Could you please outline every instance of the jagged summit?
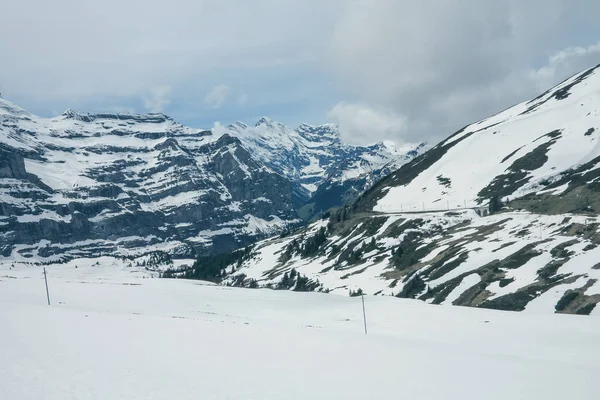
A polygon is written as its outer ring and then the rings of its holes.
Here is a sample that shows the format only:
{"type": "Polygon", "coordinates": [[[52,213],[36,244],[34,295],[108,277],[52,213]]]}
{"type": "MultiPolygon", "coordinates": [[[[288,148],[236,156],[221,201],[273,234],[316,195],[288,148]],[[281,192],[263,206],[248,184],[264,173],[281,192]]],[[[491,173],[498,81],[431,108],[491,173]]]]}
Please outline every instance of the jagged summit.
{"type": "Polygon", "coordinates": [[[284,125],[276,121],[275,121],[268,117],[262,117],[256,122],[254,126],[257,127],[263,126],[263,125],[271,129],[285,129],[284,125]]]}
{"type": "Polygon", "coordinates": [[[174,120],[170,117],[161,113],[148,113],[144,114],[126,113],[94,113],[80,112],[72,109],[68,109],[63,112],[61,116],[67,119],[72,119],[87,122],[92,122],[96,120],[113,120],[130,121],[150,123],[162,123],[174,120]]]}

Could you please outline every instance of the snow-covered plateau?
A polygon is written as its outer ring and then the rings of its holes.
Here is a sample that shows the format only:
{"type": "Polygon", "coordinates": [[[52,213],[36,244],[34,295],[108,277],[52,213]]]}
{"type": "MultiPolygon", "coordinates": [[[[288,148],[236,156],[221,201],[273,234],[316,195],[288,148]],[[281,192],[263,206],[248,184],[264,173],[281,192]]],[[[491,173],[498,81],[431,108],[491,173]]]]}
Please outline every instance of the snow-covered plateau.
{"type": "Polygon", "coordinates": [[[161,279],[142,268],[128,267],[108,258],[47,266],[51,306],[47,303],[42,266],[0,263],[0,396],[3,400],[126,399],[278,399],[373,399],[399,397],[427,399],[545,400],[562,399],[594,400],[600,398],[600,388],[595,381],[600,372],[600,319],[567,315],[527,314],[461,307],[435,306],[412,300],[365,296],[368,335],[364,333],[361,298],[310,293],[224,287],[198,281],[161,279]]]}

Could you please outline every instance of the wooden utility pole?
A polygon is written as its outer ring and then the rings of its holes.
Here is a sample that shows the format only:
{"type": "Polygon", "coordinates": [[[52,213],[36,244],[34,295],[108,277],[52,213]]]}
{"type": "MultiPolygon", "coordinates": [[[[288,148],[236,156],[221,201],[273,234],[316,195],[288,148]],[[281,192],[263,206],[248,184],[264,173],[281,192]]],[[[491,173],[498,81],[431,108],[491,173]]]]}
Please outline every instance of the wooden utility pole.
{"type": "Polygon", "coordinates": [[[364,327],[364,331],[366,335],[367,333],[367,326],[366,315],[364,299],[364,294],[361,294],[362,302],[363,313],[364,327]]]}
{"type": "Polygon", "coordinates": [[[46,268],[44,267],[43,271],[45,282],[46,291],[47,295],[47,300],[49,307],[50,305],[50,300],[48,287],[47,276],[46,268]]]}

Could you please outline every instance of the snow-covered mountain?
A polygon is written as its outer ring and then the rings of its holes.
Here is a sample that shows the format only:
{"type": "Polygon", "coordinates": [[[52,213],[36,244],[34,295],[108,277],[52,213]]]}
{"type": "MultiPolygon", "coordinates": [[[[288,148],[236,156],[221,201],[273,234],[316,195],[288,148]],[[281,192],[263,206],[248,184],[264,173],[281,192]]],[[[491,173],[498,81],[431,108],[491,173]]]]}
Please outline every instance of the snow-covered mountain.
{"type": "Polygon", "coordinates": [[[303,124],[294,130],[263,116],[252,128],[238,121],[227,127],[225,133],[237,137],[249,151],[271,169],[284,176],[289,177],[296,184],[295,197],[297,204],[302,206],[301,217],[310,217],[326,210],[331,207],[352,201],[377,181],[392,172],[424,151],[427,147],[425,143],[400,147],[388,142],[362,147],[347,145],[341,141],[338,126],[331,124],[316,126],[303,124]]]}
{"type": "MultiPolygon", "coordinates": [[[[576,188],[588,187],[590,197],[594,197],[600,158],[600,65],[572,77],[530,101],[519,104],[482,121],[466,126],[421,156],[389,176],[366,194],[360,205],[364,210],[391,211],[456,208],[486,204],[493,195],[508,201],[529,194],[535,194],[540,198],[570,197],[576,188]]],[[[555,210],[562,213],[575,208],[567,206],[555,210]]]]}
{"type": "MultiPolygon", "coordinates": [[[[334,126],[311,127],[303,124],[296,132],[265,118],[251,128],[238,123],[221,132],[188,128],[161,114],[90,114],[69,110],[56,118],[40,118],[5,100],[0,101],[0,256],[52,260],[68,254],[72,257],[105,254],[128,253],[128,249],[160,250],[179,256],[231,250],[299,223],[297,210],[309,201],[313,193],[333,174],[366,180],[380,172],[386,164],[406,162],[417,152],[410,149],[405,152],[383,145],[362,148],[343,145],[334,126]],[[353,165],[364,165],[363,169],[351,170],[353,165]]],[[[357,179],[358,191],[362,191],[364,183],[357,179]]],[[[328,197],[336,206],[341,201],[328,197]]]]}
{"type": "Polygon", "coordinates": [[[488,119],[469,125],[380,181],[365,193],[350,207],[341,208],[324,219],[284,237],[271,238],[221,259],[217,270],[209,270],[210,259],[199,261],[194,268],[173,275],[209,277],[228,285],[261,286],[285,289],[377,294],[421,299],[428,302],[516,310],[550,311],[589,314],[600,301],[600,185],[600,70],[599,66],[578,74],[532,100],[515,106],[488,119]]]}

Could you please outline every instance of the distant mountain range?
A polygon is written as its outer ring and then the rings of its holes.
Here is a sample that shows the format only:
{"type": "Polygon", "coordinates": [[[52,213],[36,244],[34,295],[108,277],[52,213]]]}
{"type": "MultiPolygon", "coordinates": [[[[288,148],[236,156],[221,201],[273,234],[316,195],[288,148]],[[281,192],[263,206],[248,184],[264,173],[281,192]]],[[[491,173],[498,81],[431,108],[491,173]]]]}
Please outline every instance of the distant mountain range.
{"type": "Polygon", "coordinates": [[[214,280],[223,284],[297,290],[315,290],[354,294],[377,294],[420,299],[428,302],[502,309],[585,314],[600,313],[596,306],[600,301],[600,92],[600,65],[577,74],[532,100],[517,105],[484,120],[470,124],[384,178],[367,190],[349,207],[343,207],[314,223],[289,235],[271,238],[226,256],[201,260],[192,268],[171,275],[214,280]],[[217,271],[208,267],[218,265],[217,271]]]}
{"type": "Polygon", "coordinates": [[[231,250],[297,225],[329,208],[352,200],[380,178],[421,153],[425,145],[401,149],[381,143],[366,147],[349,146],[341,141],[337,127],[333,125],[313,126],[303,124],[295,131],[264,117],[252,127],[238,122],[219,132],[185,127],[163,114],[92,114],[68,110],[56,118],[40,118],[5,100],[0,100],[0,256],[35,261],[54,261],[66,258],[106,255],[124,255],[157,250],[173,257],[188,257],[231,250]]]}

